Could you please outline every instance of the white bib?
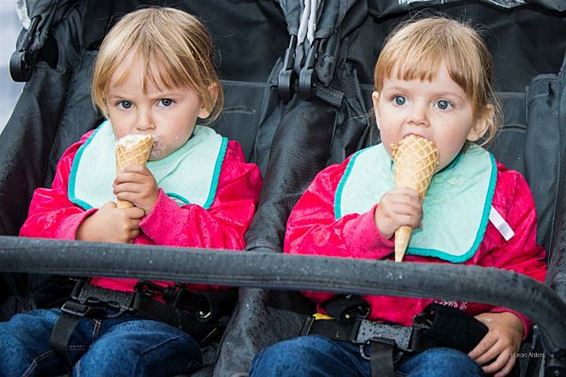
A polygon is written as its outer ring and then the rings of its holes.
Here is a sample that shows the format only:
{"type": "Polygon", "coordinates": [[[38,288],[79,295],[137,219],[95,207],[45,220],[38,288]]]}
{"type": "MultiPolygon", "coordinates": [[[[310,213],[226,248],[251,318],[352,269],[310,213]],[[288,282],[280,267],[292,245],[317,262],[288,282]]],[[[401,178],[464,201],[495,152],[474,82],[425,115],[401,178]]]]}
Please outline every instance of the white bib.
{"type": "MultiPolygon", "coordinates": [[[[212,205],[216,192],[219,177],[227,146],[228,140],[207,127],[196,126],[190,139],[176,151],[163,159],[152,161],[148,161],[147,166],[154,176],[158,186],[181,206],[192,203],[197,204],[207,209],[212,205]]],[[[108,120],[101,124],[79,149],[73,162],[69,179],[68,195],[70,200],[84,209],[98,208],[108,201],[116,201],[112,191],[112,183],[116,175],[115,166],[115,154],[114,150],[116,138],[108,120]]]]}
{"type": "MultiPolygon", "coordinates": [[[[408,254],[435,257],[456,263],[465,262],[474,255],[482,241],[488,222],[497,175],[496,163],[492,155],[484,149],[472,143],[456,157],[452,163],[434,176],[423,203],[422,227],[414,229],[407,252],[408,254]]],[[[393,163],[382,144],[360,150],[352,157],[338,186],[335,197],[335,217],[339,218],[347,214],[367,212],[375,203],[379,203],[383,195],[394,188],[393,163]]]]}

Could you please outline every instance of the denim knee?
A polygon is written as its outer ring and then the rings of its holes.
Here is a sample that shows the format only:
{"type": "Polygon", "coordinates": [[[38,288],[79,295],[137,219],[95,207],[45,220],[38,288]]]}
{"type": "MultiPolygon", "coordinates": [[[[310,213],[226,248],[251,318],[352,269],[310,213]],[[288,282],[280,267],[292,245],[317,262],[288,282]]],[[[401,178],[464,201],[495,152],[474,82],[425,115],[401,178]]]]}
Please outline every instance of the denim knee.
{"type": "Polygon", "coordinates": [[[359,348],[348,342],[335,341],[321,336],[304,336],[281,342],[263,350],[253,359],[250,377],[277,377],[337,376],[356,375],[362,375],[369,366],[359,355],[359,348]]]}
{"type": "Polygon", "coordinates": [[[416,355],[401,363],[398,370],[407,376],[414,377],[423,377],[427,376],[446,377],[454,376],[469,377],[480,377],[484,376],[480,366],[466,354],[455,349],[447,348],[432,348],[416,355]]]}
{"type": "Polygon", "coordinates": [[[107,320],[103,334],[93,343],[85,354],[75,365],[73,371],[73,376],[162,376],[177,375],[183,373],[189,369],[194,370],[201,366],[202,360],[200,349],[196,341],[179,329],[161,322],[136,318],[129,318],[125,317],[123,321],[117,321],[107,320]]]}
{"type": "Polygon", "coordinates": [[[64,365],[54,353],[51,349],[49,343],[49,337],[55,322],[60,314],[54,310],[37,310],[29,312],[16,314],[9,321],[0,323],[0,376],[14,376],[18,375],[35,376],[43,370],[53,371],[59,370],[64,373],[64,365]]]}
{"type": "Polygon", "coordinates": [[[292,371],[297,367],[309,362],[310,354],[308,350],[318,339],[310,339],[316,337],[300,337],[277,343],[263,350],[256,355],[253,361],[250,376],[280,376],[287,371],[292,371]]]}

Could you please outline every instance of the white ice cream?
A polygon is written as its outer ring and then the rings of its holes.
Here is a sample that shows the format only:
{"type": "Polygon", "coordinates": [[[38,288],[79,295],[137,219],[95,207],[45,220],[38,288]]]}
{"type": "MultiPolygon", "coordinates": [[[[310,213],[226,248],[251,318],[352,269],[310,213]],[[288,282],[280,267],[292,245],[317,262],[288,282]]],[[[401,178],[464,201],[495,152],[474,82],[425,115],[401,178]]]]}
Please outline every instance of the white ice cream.
{"type": "Polygon", "coordinates": [[[130,134],[121,138],[117,141],[117,145],[127,149],[132,147],[136,145],[146,139],[150,139],[153,137],[149,134],[145,135],[137,134],[130,134]]]}

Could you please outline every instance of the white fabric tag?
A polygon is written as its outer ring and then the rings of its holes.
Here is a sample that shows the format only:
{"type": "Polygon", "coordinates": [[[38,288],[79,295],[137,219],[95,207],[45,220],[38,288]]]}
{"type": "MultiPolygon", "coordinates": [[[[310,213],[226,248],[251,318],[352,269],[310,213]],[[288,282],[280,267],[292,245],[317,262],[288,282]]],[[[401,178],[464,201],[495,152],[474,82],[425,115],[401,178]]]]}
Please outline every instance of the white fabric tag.
{"type": "Polygon", "coordinates": [[[491,222],[504,238],[508,242],[515,234],[513,230],[494,207],[492,205],[489,216],[490,223],[491,222]]]}

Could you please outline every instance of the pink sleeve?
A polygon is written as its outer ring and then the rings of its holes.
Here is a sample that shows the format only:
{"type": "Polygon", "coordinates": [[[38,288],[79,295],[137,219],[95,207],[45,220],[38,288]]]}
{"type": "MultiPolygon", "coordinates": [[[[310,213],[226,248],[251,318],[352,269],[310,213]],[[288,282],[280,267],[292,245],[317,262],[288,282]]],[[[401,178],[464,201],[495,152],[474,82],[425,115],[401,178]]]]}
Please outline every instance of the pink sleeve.
{"type": "Polygon", "coordinates": [[[254,164],[246,163],[241,148],[237,142],[229,141],[222,167],[215,198],[213,203],[209,209],[205,209],[199,205],[191,204],[181,207],[161,191],[153,211],[140,222],[140,227],[145,235],[151,239],[156,244],[174,246],[204,248],[241,249],[245,248],[244,235],[249,226],[254,215],[262,183],[261,177],[258,167],[254,164]]]}
{"type": "MultiPolygon", "coordinates": [[[[545,250],[536,243],[537,223],[536,210],[530,189],[524,177],[516,171],[506,170],[501,164],[496,191],[493,201],[493,205],[513,230],[515,235],[506,243],[498,231],[491,232],[497,240],[498,245],[483,257],[479,264],[509,270],[529,276],[534,279],[543,282],[545,278],[547,269],[545,262],[545,250]]],[[[524,338],[529,334],[532,324],[528,317],[518,312],[502,307],[493,307],[490,312],[511,312],[522,320],[524,328],[524,338]]]]}
{"type": "MultiPolygon", "coordinates": [[[[361,214],[348,214],[339,219],[335,219],[334,200],[337,187],[349,160],[344,163],[328,167],[317,175],[312,183],[297,203],[291,213],[287,224],[284,251],[291,254],[304,254],[356,258],[381,259],[392,253],[394,244],[393,240],[383,239],[374,222],[375,204],[368,212],[361,214]]],[[[312,292],[304,292],[306,296],[318,302],[328,300],[332,295],[328,293],[312,292]]]]}
{"type": "Polygon", "coordinates": [[[72,240],[76,238],[77,229],[84,219],[96,211],[96,208],[86,211],[69,201],[67,193],[68,191],[68,181],[71,168],[75,155],[80,146],[83,144],[91,133],[91,131],[82,137],[80,141],[70,146],[64,153],[57,165],[56,172],[51,188],[39,188],[35,190],[31,202],[27,218],[20,231],[20,236],[63,239],[72,240]]]}

